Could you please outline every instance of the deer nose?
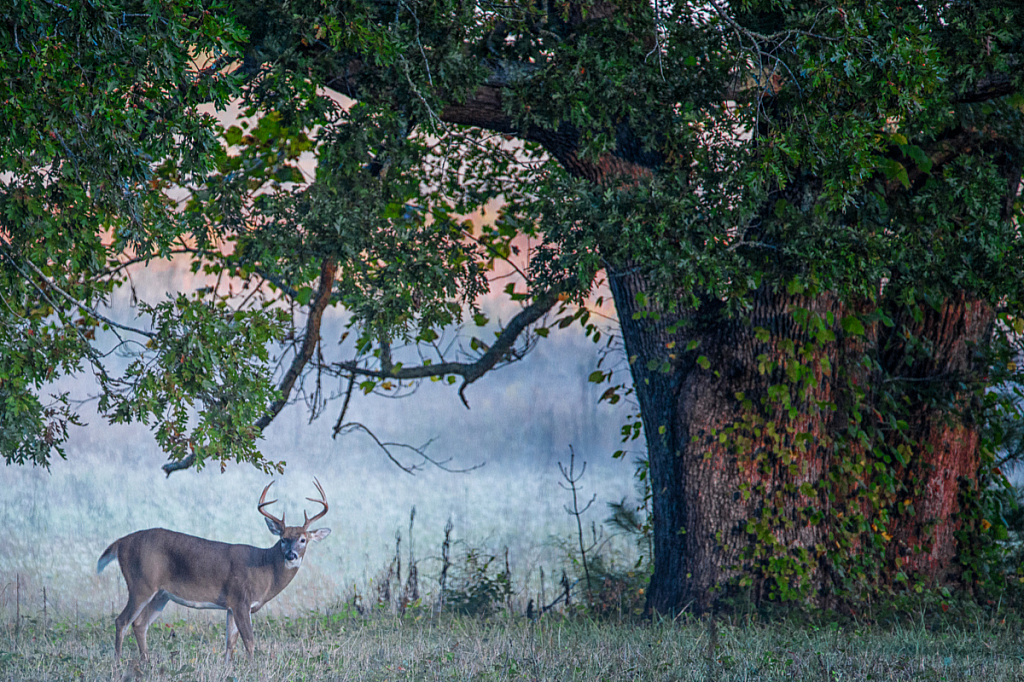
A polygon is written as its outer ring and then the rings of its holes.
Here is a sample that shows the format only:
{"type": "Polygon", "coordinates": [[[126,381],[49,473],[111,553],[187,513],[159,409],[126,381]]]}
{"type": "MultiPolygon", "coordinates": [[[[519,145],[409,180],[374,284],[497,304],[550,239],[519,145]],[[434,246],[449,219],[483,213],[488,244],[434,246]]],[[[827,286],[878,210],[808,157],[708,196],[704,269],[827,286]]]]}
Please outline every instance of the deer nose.
{"type": "Polygon", "coordinates": [[[298,557],[297,553],[294,552],[294,551],[290,551],[286,553],[286,559],[290,561],[295,561],[298,557]]]}

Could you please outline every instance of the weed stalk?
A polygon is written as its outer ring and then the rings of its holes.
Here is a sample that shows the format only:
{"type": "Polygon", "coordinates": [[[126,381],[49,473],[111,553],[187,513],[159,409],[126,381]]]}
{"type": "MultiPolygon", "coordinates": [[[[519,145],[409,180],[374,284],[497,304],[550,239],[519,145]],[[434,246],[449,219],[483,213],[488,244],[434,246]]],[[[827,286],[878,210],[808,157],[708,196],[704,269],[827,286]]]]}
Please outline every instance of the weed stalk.
{"type": "Polygon", "coordinates": [[[579,503],[579,488],[577,484],[583,477],[586,467],[585,460],[579,473],[575,473],[575,454],[573,448],[570,444],[570,463],[568,469],[559,461],[558,465],[561,473],[566,483],[559,482],[560,487],[572,493],[572,508],[565,506],[566,511],[576,519],[579,545],[586,584],[588,602],[592,603],[591,583],[581,517],[591,506],[596,499],[596,493],[581,510],[579,503]]]}
{"type": "Polygon", "coordinates": [[[451,535],[453,528],[453,523],[450,516],[444,530],[444,539],[442,545],[442,570],[439,578],[440,590],[438,601],[438,610],[442,611],[444,607],[448,571],[451,565],[450,554],[451,535]]]}

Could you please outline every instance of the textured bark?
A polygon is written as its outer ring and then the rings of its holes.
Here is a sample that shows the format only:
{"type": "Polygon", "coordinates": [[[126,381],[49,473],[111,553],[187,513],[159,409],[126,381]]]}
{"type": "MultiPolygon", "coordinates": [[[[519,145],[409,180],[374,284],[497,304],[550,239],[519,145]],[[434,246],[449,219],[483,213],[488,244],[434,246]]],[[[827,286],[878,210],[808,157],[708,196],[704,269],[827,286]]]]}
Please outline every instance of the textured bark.
{"type": "MultiPolygon", "coordinates": [[[[655,568],[648,596],[648,608],[669,614],[685,607],[700,611],[708,609],[727,580],[742,573],[756,575],[755,565],[775,556],[758,552],[746,525],[752,520],[767,519],[775,554],[797,554],[803,549],[812,552],[824,543],[825,524],[810,525],[803,510],[821,506],[825,497],[809,499],[798,492],[803,482],[816,487],[829,468],[829,432],[835,413],[817,408],[817,401],[832,402],[834,378],[817,371],[818,386],[797,404],[802,408],[795,418],[771,408],[754,408],[762,418],[754,424],[737,393],[757,403],[787,367],[787,354],[780,349],[782,339],[801,341],[802,333],[793,322],[790,310],[798,305],[823,315],[828,309],[835,313],[840,305],[828,297],[808,301],[763,290],[758,292],[750,320],[734,321],[719,319],[713,303],[696,313],[674,337],[666,332],[670,320],[656,323],[634,322],[629,304],[644,285],[640,276],[610,276],[647,435],[654,522],[655,568]],[[646,370],[649,359],[666,357],[666,345],[680,349],[668,373],[646,370]],[[779,362],[777,370],[761,374],[758,359],[779,362]],[[755,338],[757,326],[772,333],[767,342],[755,338]],[[776,438],[766,424],[776,423],[782,435],[776,438]],[[682,352],[692,339],[700,343],[692,352],[682,352]],[[806,448],[794,433],[810,434],[806,448]],[[702,355],[709,360],[706,370],[695,361],[702,355]]],[[[823,349],[836,367],[838,345],[823,349]]],[[[815,569],[808,580],[821,581],[820,571],[815,569]]]]}
{"type": "MultiPolygon", "coordinates": [[[[878,380],[859,360],[891,340],[871,324],[863,336],[845,336],[838,322],[853,311],[827,293],[812,299],[777,293],[766,287],[756,292],[749,319],[723,320],[712,301],[693,314],[682,329],[669,334],[674,318],[635,318],[637,293],[647,291],[647,284],[637,269],[623,268],[608,273],[644,422],[650,464],[655,562],[647,608],[664,613],[710,610],[741,575],[751,578],[754,600],[778,591],[777,579],[821,605],[834,605],[837,563],[866,550],[876,533],[840,534],[849,514],[859,511],[870,524],[882,514],[891,519],[879,569],[884,576],[902,569],[939,583],[958,578],[957,543],[961,492],[976,485],[978,432],[941,405],[913,407],[909,433],[891,433],[893,448],[906,438],[917,443],[907,467],[894,470],[906,492],[882,498],[877,508],[862,494],[874,483],[869,448],[848,438],[855,407],[862,414],[873,414],[871,383],[878,380]],[[792,412],[775,401],[761,402],[771,386],[787,385],[786,370],[793,361],[785,342],[804,343],[807,335],[793,320],[792,311],[799,307],[834,320],[835,342],[815,344],[813,353],[801,361],[815,372],[805,394],[792,400],[792,412]],[[838,452],[862,466],[839,483],[835,481],[838,452]],[[803,574],[779,575],[779,561],[802,567],[803,574]],[[867,389],[866,396],[856,403],[850,387],[867,389]],[[672,370],[648,369],[669,358],[672,370]],[[756,327],[769,331],[767,342],[757,339],[756,327]],[[709,360],[707,370],[695,362],[701,354],[709,360]],[[683,351],[692,339],[700,343],[695,351],[683,351]],[[750,400],[745,408],[737,393],[750,400]]],[[[911,368],[915,378],[933,377],[966,382],[977,371],[972,348],[986,339],[992,320],[991,309],[962,295],[927,316],[916,331],[935,344],[931,359],[911,368]]],[[[905,363],[905,352],[888,345],[891,360],[905,363]]]]}
{"type": "Polygon", "coordinates": [[[670,335],[669,328],[673,320],[633,316],[637,311],[636,294],[648,292],[647,283],[636,267],[625,266],[608,270],[608,280],[614,299],[643,421],[649,464],[649,478],[652,494],[652,528],[654,551],[654,571],[647,595],[648,606],[664,612],[676,610],[669,605],[684,605],[686,601],[687,550],[680,530],[686,528],[693,511],[686,508],[687,498],[682,493],[688,486],[682,460],[678,455],[679,443],[686,442],[688,435],[677,430],[689,425],[677,415],[676,399],[682,379],[691,368],[676,362],[671,373],[648,370],[647,361],[666,357],[669,347],[685,348],[686,338],[681,331],[670,335]]]}
{"type": "MultiPolygon", "coordinates": [[[[696,512],[686,533],[689,554],[690,598],[701,611],[711,605],[715,589],[739,573],[759,575],[766,562],[782,558],[806,563],[810,572],[803,580],[808,583],[821,583],[814,558],[826,541],[827,523],[811,524],[807,510],[819,510],[828,503],[818,487],[829,470],[834,412],[819,405],[833,403],[836,372],[823,373],[820,361],[826,355],[832,368],[838,367],[838,343],[827,344],[803,362],[812,368],[814,379],[805,396],[795,395],[797,387],[785,378],[790,364],[796,362],[786,349],[786,340],[802,346],[805,334],[793,321],[792,311],[799,306],[823,317],[831,311],[837,321],[842,315],[841,305],[828,295],[810,299],[782,294],[764,288],[756,292],[749,320],[713,323],[699,339],[710,366],[690,373],[677,402],[677,419],[689,421],[690,441],[680,445],[690,484],[685,492],[696,512]],[[760,403],[774,384],[789,387],[792,413],[777,402],[760,403]],[[765,525],[756,535],[746,530],[749,522],[765,525]],[[770,332],[767,341],[758,340],[754,330],[760,328],[770,332]],[[736,396],[741,391],[754,407],[744,407],[736,396]],[[809,497],[799,491],[805,482],[814,489],[809,497]],[[777,362],[775,370],[763,364],[777,362]]],[[[759,580],[755,586],[759,597],[766,588],[759,580]]]]}
{"type": "Polygon", "coordinates": [[[909,369],[902,376],[921,387],[909,424],[911,439],[918,444],[904,476],[918,478],[918,493],[912,497],[914,514],[902,518],[893,535],[903,567],[942,582],[959,577],[955,533],[960,529],[961,493],[965,488],[976,488],[979,463],[979,430],[964,415],[971,399],[970,385],[980,379],[977,353],[991,332],[994,316],[993,308],[982,301],[962,293],[946,301],[938,310],[928,309],[921,322],[911,326],[912,331],[932,347],[932,355],[907,366],[901,345],[895,344],[895,356],[887,359],[891,362],[900,362],[909,369]],[[947,399],[936,403],[929,398],[937,393],[947,399]]]}

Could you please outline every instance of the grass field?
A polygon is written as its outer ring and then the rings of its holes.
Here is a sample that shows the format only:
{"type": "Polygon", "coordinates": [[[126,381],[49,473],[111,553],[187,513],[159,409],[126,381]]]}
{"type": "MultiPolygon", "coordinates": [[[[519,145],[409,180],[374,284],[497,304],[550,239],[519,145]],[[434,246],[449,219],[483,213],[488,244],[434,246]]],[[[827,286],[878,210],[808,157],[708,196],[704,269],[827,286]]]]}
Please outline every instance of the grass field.
{"type": "MultiPolygon", "coordinates": [[[[123,662],[113,660],[113,618],[125,602],[124,582],[115,564],[96,576],[96,558],[112,540],[137,529],[160,526],[224,541],[269,546],[273,541],[255,505],[270,477],[243,466],[163,477],[160,454],[148,446],[144,429],[126,429],[115,442],[80,440],[66,462],[58,462],[49,470],[0,466],[0,680],[217,680],[481,680],[681,681],[686,680],[919,680],[1024,681],[1024,643],[1019,618],[961,617],[947,622],[909,618],[871,625],[849,625],[717,620],[715,625],[685,617],[673,622],[636,620],[628,609],[617,619],[597,622],[584,615],[550,612],[534,623],[522,616],[528,599],[538,600],[540,569],[547,571],[547,601],[551,601],[562,569],[575,578],[575,521],[562,508],[571,498],[559,485],[558,461],[567,451],[516,461],[513,442],[505,458],[455,446],[461,465],[487,458],[489,466],[462,476],[429,469],[411,477],[387,463],[378,451],[310,440],[305,431],[281,434],[281,448],[296,452],[274,489],[277,510],[299,519],[315,475],[323,484],[332,508],[323,523],[334,532],[312,549],[293,583],[254,618],[258,651],[252,662],[240,654],[230,668],[223,663],[223,615],[170,605],[150,630],[151,663],[140,666],[133,636],[126,638],[123,662]],[[488,619],[435,613],[444,524],[452,519],[455,561],[473,549],[498,556],[490,574],[508,564],[512,574],[510,606],[488,619]],[[424,605],[399,618],[390,607],[374,607],[400,532],[405,575],[413,549],[424,605]],[[411,539],[408,518],[413,507],[418,511],[411,539]],[[358,595],[364,614],[351,607],[358,595]]],[[[587,537],[600,532],[608,503],[633,494],[630,462],[590,456],[581,499],[597,498],[584,519],[587,537]]],[[[600,552],[622,569],[634,564],[639,551],[631,538],[615,537],[600,552]]]]}
{"type": "Polygon", "coordinates": [[[1024,681],[1024,641],[1019,630],[991,623],[931,629],[912,624],[883,627],[795,626],[777,623],[735,626],[723,621],[711,628],[706,622],[604,623],[549,614],[537,623],[501,616],[487,620],[450,616],[400,619],[383,613],[367,617],[338,613],[312,617],[256,619],[257,652],[252,662],[239,652],[230,668],[222,662],[223,626],[190,618],[155,625],[149,636],[151,663],[139,665],[132,638],[126,641],[127,656],[119,665],[113,660],[112,625],[110,621],[56,622],[43,627],[41,621],[26,622],[17,635],[8,627],[0,636],[0,680],[368,680],[503,680],[602,681],[763,680],[836,682],[842,680],[970,680],[974,682],[1024,681]]]}

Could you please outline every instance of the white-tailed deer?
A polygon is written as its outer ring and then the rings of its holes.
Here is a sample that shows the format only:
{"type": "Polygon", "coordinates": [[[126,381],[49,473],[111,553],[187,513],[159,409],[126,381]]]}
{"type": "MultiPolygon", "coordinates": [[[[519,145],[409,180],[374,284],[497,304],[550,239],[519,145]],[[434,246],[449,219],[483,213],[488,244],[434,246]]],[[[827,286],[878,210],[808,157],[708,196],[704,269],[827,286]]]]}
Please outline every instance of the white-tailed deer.
{"type": "Polygon", "coordinates": [[[116,557],[127,584],[129,602],[115,620],[115,653],[119,659],[127,626],[132,624],[142,660],[148,660],[146,636],[148,628],[169,601],[197,609],[226,609],[226,661],[230,660],[232,648],[240,634],[250,658],[254,650],[254,639],[250,616],[284,589],[296,574],[310,540],[319,541],[328,536],[330,528],[308,530],[309,524],[327,514],[328,506],[322,486],[314,479],[321,499],[306,498],[323,506],[322,511],[309,519],[304,510],[304,525],[287,527],[283,516],[279,519],[269,514],[264,508],[278,500],[264,501],[273,481],[264,488],[257,509],[264,516],[271,533],[281,538],[274,546],[266,549],[246,545],[217,542],[159,528],[140,531],[125,536],[112,543],[98,559],[97,574],[116,557]]]}

